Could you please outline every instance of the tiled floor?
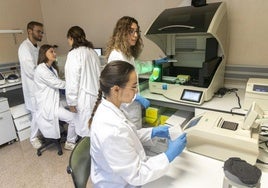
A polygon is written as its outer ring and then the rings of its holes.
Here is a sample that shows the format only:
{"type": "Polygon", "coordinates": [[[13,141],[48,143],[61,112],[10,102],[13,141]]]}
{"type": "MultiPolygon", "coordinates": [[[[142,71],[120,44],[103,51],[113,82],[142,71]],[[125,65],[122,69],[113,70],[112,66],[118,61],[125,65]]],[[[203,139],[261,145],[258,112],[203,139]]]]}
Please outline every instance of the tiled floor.
{"type": "MultiPolygon", "coordinates": [[[[51,147],[47,150],[43,152],[41,156],[37,157],[36,151],[31,145],[28,139],[21,142],[15,142],[12,144],[7,144],[0,146],[0,187],[7,188],[73,188],[74,186],[70,175],[66,172],[66,168],[68,164],[69,158],[71,151],[65,150],[63,148],[63,155],[59,156],[57,153],[56,147],[51,147]]],[[[88,183],[88,188],[92,187],[90,179],[88,183]]]]}

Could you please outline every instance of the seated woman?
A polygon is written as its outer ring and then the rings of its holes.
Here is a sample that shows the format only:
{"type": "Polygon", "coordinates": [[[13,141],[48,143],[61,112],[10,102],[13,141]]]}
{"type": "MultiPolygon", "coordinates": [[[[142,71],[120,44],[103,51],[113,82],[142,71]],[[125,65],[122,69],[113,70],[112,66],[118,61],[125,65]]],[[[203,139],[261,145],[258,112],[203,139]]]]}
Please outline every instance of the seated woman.
{"type": "Polygon", "coordinates": [[[186,137],[185,133],[181,135],[176,139],[171,141],[169,137],[169,126],[161,126],[153,128],[142,128],[138,130],[132,122],[126,118],[125,114],[120,109],[121,103],[131,103],[135,97],[137,90],[137,77],[134,66],[124,61],[113,61],[105,66],[100,77],[100,87],[97,101],[91,117],[89,121],[89,125],[91,129],[91,145],[90,152],[92,159],[91,178],[95,188],[99,187],[120,188],[141,186],[160,177],[165,174],[170,162],[184,150],[186,143],[186,137]],[[151,157],[146,156],[142,143],[150,141],[155,137],[169,138],[169,142],[167,151],[158,155],[151,157]]]}
{"type": "Polygon", "coordinates": [[[77,136],[75,132],[75,129],[73,121],[74,113],[70,112],[60,105],[60,96],[59,89],[65,89],[65,81],[58,78],[57,68],[55,64],[56,58],[55,48],[51,45],[45,44],[40,47],[37,65],[34,75],[35,89],[35,103],[36,110],[35,117],[37,125],[42,134],[46,138],[59,139],[60,135],[59,120],[67,122],[68,124],[67,140],[65,144],[65,149],[72,150],[75,145],[77,136]]]}

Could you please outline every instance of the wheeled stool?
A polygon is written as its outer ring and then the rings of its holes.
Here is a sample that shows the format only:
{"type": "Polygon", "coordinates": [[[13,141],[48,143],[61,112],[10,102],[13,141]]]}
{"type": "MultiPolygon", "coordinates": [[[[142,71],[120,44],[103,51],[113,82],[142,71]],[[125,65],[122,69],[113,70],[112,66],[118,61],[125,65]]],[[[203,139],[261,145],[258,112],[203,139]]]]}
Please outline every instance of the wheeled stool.
{"type": "Polygon", "coordinates": [[[48,138],[44,138],[44,142],[41,147],[37,149],[37,155],[40,156],[42,155],[42,151],[46,149],[48,147],[53,144],[57,147],[58,151],[58,155],[62,155],[63,154],[62,150],[61,143],[60,139],[54,139],[48,138]]]}

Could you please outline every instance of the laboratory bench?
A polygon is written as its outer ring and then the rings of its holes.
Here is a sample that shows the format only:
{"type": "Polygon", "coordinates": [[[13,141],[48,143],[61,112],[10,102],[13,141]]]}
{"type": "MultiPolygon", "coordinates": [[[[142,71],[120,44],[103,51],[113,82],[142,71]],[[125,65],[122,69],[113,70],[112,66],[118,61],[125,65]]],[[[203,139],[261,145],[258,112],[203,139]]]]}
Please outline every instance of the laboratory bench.
{"type": "Polygon", "coordinates": [[[232,109],[239,107],[238,100],[235,93],[236,92],[239,97],[240,103],[243,107],[245,91],[244,89],[238,89],[237,91],[229,93],[227,93],[221,97],[214,96],[211,100],[207,101],[200,105],[197,105],[186,103],[171,100],[160,94],[155,94],[150,92],[148,88],[144,90],[139,93],[144,97],[150,100],[151,104],[154,105],[172,108],[179,110],[194,112],[201,110],[208,110],[221,112],[226,113],[231,113],[231,109],[233,114],[240,115],[245,115],[246,111],[241,108],[242,109],[232,109]]]}
{"type": "MultiPolygon", "coordinates": [[[[208,157],[189,151],[185,149],[182,154],[173,161],[169,167],[168,171],[164,176],[158,179],[143,186],[144,188],[167,187],[171,188],[175,187],[186,188],[192,187],[205,188],[221,188],[223,183],[224,174],[223,167],[224,162],[219,160],[208,157]]],[[[160,94],[155,94],[150,92],[149,89],[145,89],[140,92],[142,96],[150,100],[151,104],[162,107],[166,107],[176,109],[180,111],[186,111],[191,112],[197,115],[205,111],[215,111],[225,113],[230,113],[241,116],[245,115],[247,111],[243,110],[244,97],[245,93],[245,89],[239,88],[236,92],[227,93],[221,97],[214,96],[211,100],[207,101],[200,105],[189,104],[171,100],[160,94]],[[238,108],[239,106],[238,101],[243,108],[238,108]],[[238,100],[237,95],[239,98],[238,100]]],[[[256,164],[262,171],[261,183],[261,187],[268,187],[268,165],[257,163],[256,164]]]]}
{"type": "MultiPolygon", "coordinates": [[[[224,173],[223,168],[224,162],[190,152],[185,149],[180,156],[174,159],[171,163],[167,171],[164,176],[141,187],[144,188],[160,188],[164,187],[171,188],[222,188],[224,173]]],[[[268,166],[265,167],[257,163],[257,167],[262,170],[261,183],[261,188],[268,188],[268,166]]]]}

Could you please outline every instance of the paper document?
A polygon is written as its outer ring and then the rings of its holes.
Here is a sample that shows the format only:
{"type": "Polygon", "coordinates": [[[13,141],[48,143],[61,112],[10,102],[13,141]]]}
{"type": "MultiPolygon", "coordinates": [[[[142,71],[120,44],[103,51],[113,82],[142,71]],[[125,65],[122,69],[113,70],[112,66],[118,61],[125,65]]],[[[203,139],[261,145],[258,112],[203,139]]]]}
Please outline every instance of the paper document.
{"type": "Polygon", "coordinates": [[[169,130],[170,137],[172,141],[174,140],[183,133],[182,127],[193,117],[193,113],[192,112],[182,111],[177,111],[176,113],[172,115],[169,119],[166,120],[166,124],[170,125],[172,127],[169,130]]]}
{"type": "Polygon", "coordinates": [[[170,139],[173,141],[180,136],[183,132],[183,131],[180,125],[178,126],[177,126],[169,128],[170,139]]]}

